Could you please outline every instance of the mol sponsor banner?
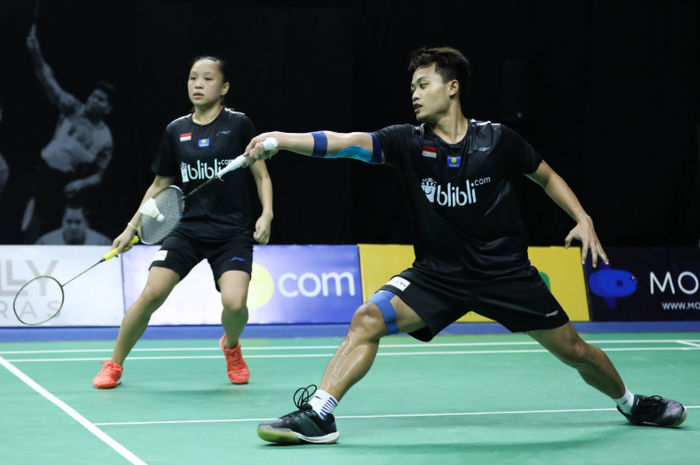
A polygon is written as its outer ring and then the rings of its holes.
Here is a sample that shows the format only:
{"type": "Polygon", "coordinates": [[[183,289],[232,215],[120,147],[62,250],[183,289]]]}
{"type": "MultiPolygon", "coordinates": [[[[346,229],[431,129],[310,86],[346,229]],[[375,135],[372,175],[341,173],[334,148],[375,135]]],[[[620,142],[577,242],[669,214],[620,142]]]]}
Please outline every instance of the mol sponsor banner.
{"type": "Polygon", "coordinates": [[[700,248],[605,248],[610,261],[610,265],[601,264],[597,269],[592,268],[589,260],[584,268],[588,286],[592,321],[673,321],[700,320],[700,248]]]}
{"type": "MultiPolygon", "coordinates": [[[[63,284],[81,273],[94,264],[111,249],[106,246],[50,246],[0,246],[0,327],[24,326],[16,317],[12,307],[15,295],[26,282],[40,275],[50,275],[63,284]]],[[[124,312],[124,305],[122,287],[122,269],[119,257],[103,263],[66,285],[64,290],[65,298],[63,307],[56,317],[42,325],[43,327],[60,326],[117,326],[121,324],[124,312]]],[[[55,301],[39,294],[35,300],[29,294],[22,307],[17,310],[26,320],[37,321],[50,316],[60,304],[60,294],[55,301]]],[[[32,292],[46,292],[46,288],[41,287],[32,289],[32,292]]]]}
{"type": "MultiPolygon", "coordinates": [[[[268,246],[254,247],[254,262],[247,303],[249,310],[249,323],[262,324],[349,323],[355,310],[362,302],[362,297],[357,246],[268,246]]],[[[208,262],[204,261],[195,267],[185,279],[177,285],[162,307],[151,318],[152,325],[221,324],[221,303],[208,262]]],[[[137,246],[124,256],[124,284],[125,300],[127,307],[135,301],[145,285],[148,274],[148,267],[158,250],[159,246],[137,246]]]]}

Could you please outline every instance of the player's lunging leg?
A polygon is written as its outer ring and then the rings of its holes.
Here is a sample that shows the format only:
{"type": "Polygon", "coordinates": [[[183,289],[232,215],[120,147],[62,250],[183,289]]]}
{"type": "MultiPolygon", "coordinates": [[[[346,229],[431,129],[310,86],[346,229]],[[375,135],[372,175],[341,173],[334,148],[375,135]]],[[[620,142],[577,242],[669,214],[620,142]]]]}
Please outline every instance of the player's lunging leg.
{"type": "Polygon", "coordinates": [[[608,396],[616,402],[618,410],[632,423],[640,424],[645,422],[663,426],[678,426],[683,423],[687,415],[687,411],[683,405],[675,401],[657,396],[650,397],[632,394],[626,387],[617,371],[608,357],[601,349],[585,342],[576,331],[569,321],[564,325],[554,329],[531,331],[527,333],[554,355],[568,365],[576,369],[585,382],[608,396]]]}
{"type": "Polygon", "coordinates": [[[336,442],[339,437],[332,412],[342,398],[354,384],[361,380],[369,371],[376,357],[380,339],[387,335],[387,327],[395,327],[402,333],[415,331],[426,326],[423,320],[409,307],[397,297],[392,297],[390,302],[395,314],[389,322],[385,304],[380,306],[385,307],[383,312],[376,303],[367,302],[358,308],[354,315],[347,335],[327,366],[319,389],[315,391],[315,385],[300,389],[295,393],[294,400],[298,410],[273,421],[261,423],[258,428],[258,436],[267,441],[285,444],[311,443],[316,444],[328,444],[336,442]]]}
{"type": "Polygon", "coordinates": [[[111,359],[103,363],[103,367],[99,374],[93,379],[93,385],[99,389],[106,389],[113,388],[121,383],[122,367],[124,361],[136,343],[146,330],[151,316],[163,303],[179,280],[179,275],[171,270],[160,267],[152,267],[149,273],[147,284],[138,298],[128,309],[123,319],[111,359]]]}
{"type": "Polygon", "coordinates": [[[537,341],[550,352],[566,364],[578,370],[579,374],[588,384],[614,399],[622,396],[625,392],[625,386],[617,371],[605,353],[597,347],[591,345],[582,340],[570,322],[558,328],[544,330],[530,331],[526,333],[537,341]]]}

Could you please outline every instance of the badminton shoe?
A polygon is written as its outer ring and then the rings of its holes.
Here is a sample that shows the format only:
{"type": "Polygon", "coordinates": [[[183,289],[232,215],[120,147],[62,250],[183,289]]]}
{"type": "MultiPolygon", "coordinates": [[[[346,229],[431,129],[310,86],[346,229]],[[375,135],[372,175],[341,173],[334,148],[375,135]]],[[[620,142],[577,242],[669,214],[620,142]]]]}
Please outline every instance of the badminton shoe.
{"type": "Polygon", "coordinates": [[[99,389],[109,389],[114,388],[121,383],[121,378],[123,369],[121,365],[111,361],[102,361],[103,366],[100,372],[94,378],[92,382],[95,387],[99,389]]]}
{"type": "Polygon", "coordinates": [[[257,433],[260,438],[266,441],[281,444],[333,444],[340,438],[336,427],[334,416],[328,413],[324,421],[312,408],[308,402],[316,391],[316,386],[312,385],[306,388],[301,388],[296,391],[294,397],[294,402],[298,410],[275,420],[263,422],[257,427],[257,433]]]}
{"type": "Polygon", "coordinates": [[[634,403],[630,414],[625,414],[618,406],[618,409],[627,419],[630,423],[637,424],[650,423],[659,426],[678,427],[685,421],[687,414],[686,408],[681,404],[673,400],[663,398],[657,395],[648,397],[641,395],[635,395],[634,403]]]}
{"type": "Polygon", "coordinates": [[[249,380],[250,372],[248,367],[242,356],[240,341],[235,348],[226,348],[224,344],[226,338],[225,334],[220,340],[220,345],[221,349],[224,354],[227,368],[227,373],[228,377],[233,384],[247,384],[249,380]]]}

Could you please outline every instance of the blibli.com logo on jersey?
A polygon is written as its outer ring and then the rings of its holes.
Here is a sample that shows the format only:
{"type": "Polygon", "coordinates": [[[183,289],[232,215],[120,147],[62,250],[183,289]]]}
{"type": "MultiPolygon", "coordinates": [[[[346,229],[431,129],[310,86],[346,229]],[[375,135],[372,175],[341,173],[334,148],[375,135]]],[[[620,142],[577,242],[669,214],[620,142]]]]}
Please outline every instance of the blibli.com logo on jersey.
{"type": "Polygon", "coordinates": [[[436,183],[434,179],[430,178],[423,179],[421,185],[424,192],[431,203],[436,203],[441,206],[454,207],[477,203],[476,188],[477,187],[491,182],[490,177],[478,179],[474,181],[466,180],[463,188],[460,186],[452,186],[450,182],[445,186],[441,186],[436,183]]]}
{"type": "Polygon", "coordinates": [[[194,166],[188,163],[182,162],[180,165],[182,181],[187,182],[191,180],[201,180],[213,178],[218,171],[226,166],[231,160],[220,160],[214,159],[213,165],[209,165],[209,163],[198,160],[194,166]]]}

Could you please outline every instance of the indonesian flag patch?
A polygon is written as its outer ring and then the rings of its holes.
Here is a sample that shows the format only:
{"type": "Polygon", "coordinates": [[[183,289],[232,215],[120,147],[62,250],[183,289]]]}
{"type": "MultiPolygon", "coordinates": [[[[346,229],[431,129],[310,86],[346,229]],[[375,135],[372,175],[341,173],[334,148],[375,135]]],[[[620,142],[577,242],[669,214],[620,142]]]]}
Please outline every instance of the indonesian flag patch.
{"type": "Polygon", "coordinates": [[[430,158],[436,158],[437,156],[437,148],[428,146],[423,146],[422,151],[422,156],[430,158]]]}
{"type": "Polygon", "coordinates": [[[192,138],[192,134],[190,133],[180,134],[180,142],[190,141],[192,138]]]}

